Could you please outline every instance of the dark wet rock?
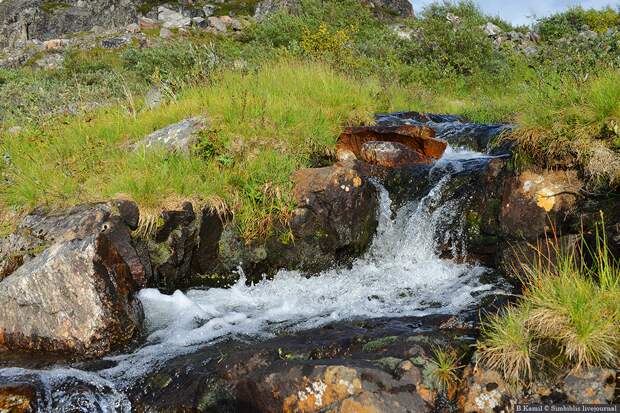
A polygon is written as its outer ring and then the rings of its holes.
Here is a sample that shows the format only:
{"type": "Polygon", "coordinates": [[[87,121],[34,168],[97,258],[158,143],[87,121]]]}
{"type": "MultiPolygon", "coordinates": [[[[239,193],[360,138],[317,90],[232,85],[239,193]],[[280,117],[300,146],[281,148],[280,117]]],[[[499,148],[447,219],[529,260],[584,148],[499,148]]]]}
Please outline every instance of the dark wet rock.
{"type": "Polygon", "coordinates": [[[447,141],[452,147],[462,147],[484,153],[490,153],[494,155],[510,154],[509,144],[499,142],[499,138],[502,134],[511,130],[511,126],[502,124],[492,125],[486,125],[470,123],[460,116],[448,115],[427,114],[416,112],[398,112],[389,114],[380,114],[376,116],[377,125],[382,126],[390,126],[395,127],[401,125],[424,126],[433,130],[437,139],[441,139],[447,141]]]}
{"type": "Polygon", "coordinates": [[[207,126],[207,119],[203,116],[189,118],[156,131],[146,137],[138,142],[132,145],[133,150],[141,150],[155,148],[162,148],[172,152],[177,152],[185,154],[189,154],[198,140],[198,133],[207,126]]]}
{"type": "Polygon", "coordinates": [[[131,242],[130,232],[125,219],[131,220],[132,207],[117,208],[114,203],[81,206],[62,213],[50,214],[36,213],[28,216],[19,224],[16,232],[2,241],[2,254],[21,258],[21,263],[0,282],[0,303],[3,309],[0,319],[0,344],[8,349],[23,349],[95,355],[104,353],[134,337],[141,327],[142,315],[141,306],[133,294],[146,284],[146,272],[131,242]]]}
{"type": "Polygon", "coordinates": [[[419,154],[421,158],[430,161],[439,159],[443,154],[447,146],[445,141],[434,139],[435,135],[433,130],[425,126],[399,125],[401,126],[365,126],[352,128],[348,128],[339,136],[336,146],[337,158],[340,160],[353,160],[362,158],[362,147],[367,143],[380,141],[397,143],[405,146],[419,154]]]}
{"type": "Polygon", "coordinates": [[[294,192],[296,203],[298,207],[290,224],[295,240],[293,251],[304,251],[304,255],[299,262],[301,268],[311,269],[326,268],[345,259],[359,255],[366,250],[376,230],[378,202],[376,187],[372,184],[370,173],[361,163],[355,162],[338,163],[332,167],[300,170],[294,176],[295,187],[294,192]]]}
{"type": "Polygon", "coordinates": [[[200,218],[195,214],[191,203],[185,203],[181,210],[166,210],[160,213],[158,226],[153,234],[147,234],[136,242],[140,251],[147,251],[147,254],[143,254],[148,260],[148,266],[152,272],[152,277],[150,285],[159,288],[163,291],[170,292],[180,288],[186,288],[190,283],[188,279],[191,272],[191,264],[194,252],[198,244],[199,234],[200,218]]]}
{"type": "Polygon", "coordinates": [[[531,171],[525,171],[508,182],[502,202],[501,212],[502,232],[507,236],[529,240],[534,240],[548,232],[555,226],[558,231],[562,232],[567,223],[566,219],[574,210],[581,195],[583,184],[575,171],[557,171],[536,173],[531,171]]]}
{"type": "Polygon", "coordinates": [[[0,47],[14,46],[18,42],[36,39],[44,40],[62,37],[69,34],[88,31],[97,26],[108,28],[122,28],[135,21],[137,17],[137,2],[130,0],[99,0],[86,2],[79,0],[68,0],[61,3],[50,2],[41,0],[7,0],[0,3],[0,47]]]}
{"type": "Polygon", "coordinates": [[[471,340],[465,339],[472,331],[459,329],[436,329],[451,317],[445,316],[433,316],[426,319],[414,318],[373,320],[334,324],[326,327],[283,336],[260,342],[245,343],[232,340],[206,347],[194,353],[174,358],[142,379],[129,390],[129,396],[136,411],[202,411],[263,413],[268,412],[418,412],[431,411],[439,391],[432,375],[433,350],[439,346],[447,350],[451,348],[459,354],[466,354],[471,340]]]}

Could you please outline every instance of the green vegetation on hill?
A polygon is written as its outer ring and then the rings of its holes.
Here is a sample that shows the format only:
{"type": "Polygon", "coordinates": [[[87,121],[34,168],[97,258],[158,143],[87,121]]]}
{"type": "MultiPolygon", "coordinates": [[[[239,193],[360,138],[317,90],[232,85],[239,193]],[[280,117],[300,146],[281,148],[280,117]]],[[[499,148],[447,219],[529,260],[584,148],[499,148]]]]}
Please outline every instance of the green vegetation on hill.
{"type": "Polygon", "coordinates": [[[430,5],[415,18],[399,22],[400,36],[355,0],[303,0],[300,12],[293,15],[280,12],[234,36],[219,36],[199,31],[180,32],[168,41],[149,31],[151,47],[132,45],[120,50],[97,49],[65,52],[65,65],[59,69],[0,69],[0,93],[1,149],[7,160],[0,167],[0,207],[18,214],[36,206],[58,207],[80,202],[123,196],[136,200],[144,210],[153,212],[189,198],[233,211],[247,238],[263,235],[275,223],[285,221],[291,207],[290,175],[295,169],[320,165],[329,160],[340,129],[347,124],[369,122],[374,111],[411,110],[461,114],[477,122],[512,122],[518,126],[514,135],[520,159],[546,166],[578,166],[594,186],[608,187],[620,184],[620,34],[615,11],[592,12],[577,9],[539,21],[543,42],[534,45],[536,53],[526,54],[518,44],[507,40],[498,45],[481,28],[489,20],[507,31],[527,32],[495,18],[486,16],[471,2],[430,5]],[[163,126],[197,114],[206,114],[213,123],[190,158],[160,152],[128,153],[126,145],[163,126]],[[150,110],[143,102],[146,92],[155,86],[163,93],[164,105],[150,110]],[[581,19],[601,36],[580,36],[581,19]],[[6,131],[15,124],[25,129],[15,136],[6,131]]]}

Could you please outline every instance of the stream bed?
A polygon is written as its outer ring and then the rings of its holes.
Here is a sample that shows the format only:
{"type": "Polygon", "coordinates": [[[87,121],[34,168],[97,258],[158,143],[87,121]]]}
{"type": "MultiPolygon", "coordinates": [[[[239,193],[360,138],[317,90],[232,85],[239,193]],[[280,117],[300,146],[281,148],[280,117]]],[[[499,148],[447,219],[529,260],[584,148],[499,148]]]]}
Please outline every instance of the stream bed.
{"type": "MultiPolygon", "coordinates": [[[[290,357],[284,347],[296,348],[303,353],[301,344],[323,339],[321,349],[346,337],[349,352],[354,353],[356,335],[385,330],[383,335],[429,331],[443,323],[452,322],[467,346],[472,343],[477,315],[484,301],[510,291],[505,282],[488,268],[462,259],[448,258],[441,251],[452,250],[452,257],[468,256],[463,241],[465,224],[464,207],[467,195],[447,196],[447,191],[455,191],[455,176],[484,169],[494,157],[483,152],[491,139],[506,127],[464,124],[456,117],[408,118],[405,113],[379,116],[378,124],[423,123],[432,127],[451,144],[441,160],[428,169],[429,190],[396,205],[381,182],[376,179],[380,202],[377,233],[369,250],[349,267],[328,270],[315,277],[308,277],[298,272],[282,270],[271,279],[249,285],[241,272],[239,282],[228,289],[197,289],[166,295],[154,289],[144,289],[138,294],[145,311],[146,334],[142,344],[132,351],[89,362],[58,364],[42,369],[15,367],[0,367],[0,384],[22,383],[36,387],[38,408],[42,412],[106,412],[159,411],[155,406],[171,387],[153,387],[153,376],[174,366],[178,396],[193,386],[176,380],[186,374],[196,383],[195,370],[202,365],[201,377],[208,381],[211,374],[217,376],[218,367],[234,347],[241,353],[268,347],[282,361],[290,357]],[[144,407],[144,400],[150,400],[150,410],[144,407]],[[461,146],[467,142],[472,143],[467,149],[461,146]]],[[[211,411],[251,411],[251,407],[236,406],[224,396],[211,411]]]]}

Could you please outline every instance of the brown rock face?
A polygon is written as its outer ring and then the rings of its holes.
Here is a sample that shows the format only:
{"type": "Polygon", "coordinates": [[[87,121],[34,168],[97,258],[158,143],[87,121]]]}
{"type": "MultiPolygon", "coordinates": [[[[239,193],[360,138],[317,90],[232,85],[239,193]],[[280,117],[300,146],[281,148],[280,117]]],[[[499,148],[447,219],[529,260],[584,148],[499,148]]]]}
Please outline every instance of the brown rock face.
{"type": "Polygon", "coordinates": [[[382,142],[372,141],[364,144],[361,149],[361,158],[366,162],[388,168],[398,168],[423,164],[429,164],[433,162],[433,159],[428,157],[417,151],[412,150],[408,146],[395,142],[382,142]]]}
{"type": "MultiPolygon", "coordinates": [[[[349,128],[341,134],[336,145],[337,155],[338,159],[363,159],[362,149],[364,145],[370,142],[389,142],[402,145],[417,153],[423,159],[430,161],[441,158],[447,146],[447,142],[435,138],[435,132],[430,128],[423,126],[402,125],[393,127],[361,127],[349,128]]],[[[412,159],[412,154],[407,156],[412,159]]]]}
{"type": "Polygon", "coordinates": [[[342,365],[320,365],[314,365],[289,367],[281,364],[281,369],[266,376],[254,378],[251,376],[237,385],[241,400],[251,401],[256,412],[316,413],[327,411],[335,413],[402,413],[414,411],[419,412],[431,411],[425,402],[415,391],[415,383],[405,378],[399,379],[384,371],[373,367],[354,368],[342,365]]]}
{"type": "Polygon", "coordinates": [[[0,412],[19,413],[30,413],[34,411],[35,405],[35,391],[32,387],[24,385],[17,385],[0,388],[0,412]]]}
{"type": "Polygon", "coordinates": [[[320,243],[325,250],[338,251],[360,251],[365,250],[377,226],[376,213],[378,204],[375,187],[370,181],[362,163],[358,162],[341,162],[331,167],[299,170],[294,176],[295,187],[294,194],[298,208],[290,225],[299,239],[322,239],[320,243]]]}
{"type": "Polygon", "coordinates": [[[33,244],[38,250],[35,256],[31,256],[0,283],[0,348],[74,353],[85,355],[100,355],[129,340],[139,331],[142,319],[142,309],[133,294],[146,283],[145,270],[131,242],[130,232],[125,220],[115,212],[121,210],[108,203],[81,207],[60,215],[33,215],[26,218],[20,227],[24,233],[13,238],[23,237],[20,245],[31,245],[28,237],[34,234],[41,244],[33,244]]]}

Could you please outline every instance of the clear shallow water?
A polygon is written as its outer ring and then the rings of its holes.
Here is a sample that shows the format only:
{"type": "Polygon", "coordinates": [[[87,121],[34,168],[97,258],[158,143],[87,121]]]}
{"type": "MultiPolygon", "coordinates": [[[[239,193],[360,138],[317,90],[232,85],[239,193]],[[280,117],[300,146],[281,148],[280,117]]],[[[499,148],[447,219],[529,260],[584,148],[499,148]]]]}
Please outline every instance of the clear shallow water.
{"type": "Polygon", "coordinates": [[[448,148],[445,155],[430,171],[437,182],[427,196],[404,206],[394,214],[387,191],[377,183],[380,195],[379,225],[377,234],[369,251],[349,268],[325,271],[318,277],[308,278],[295,271],[281,271],[272,279],[247,287],[244,276],[230,289],[193,290],[166,295],[152,289],[140,291],[139,297],[144,306],[148,336],[147,343],[134,353],[104,358],[113,366],[96,372],[88,372],[66,368],[37,371],[18,369],[0,369],[0,377],[25,378],[40,381],[47,390],[48,410],[63,412],[58,406],[73,406],[77,411],[128,412],[132,407],[121,391],[143,375],[165,361],[231,335],[237,336],[269,337],[282,330],[298,330],[318,327],[334,321],[365,318],[417,316],[456,313],[476,305],[486,292],[496,291],[496,286],[483,284],[478,280],[487,269],[438,258],[438,246],[447,244],[459,249],[462,224],[461,202],[457,200],[442,203],[442,196],[453,175],[463,170],[464,164],[487,156],[476,152],[448,148]]]}

